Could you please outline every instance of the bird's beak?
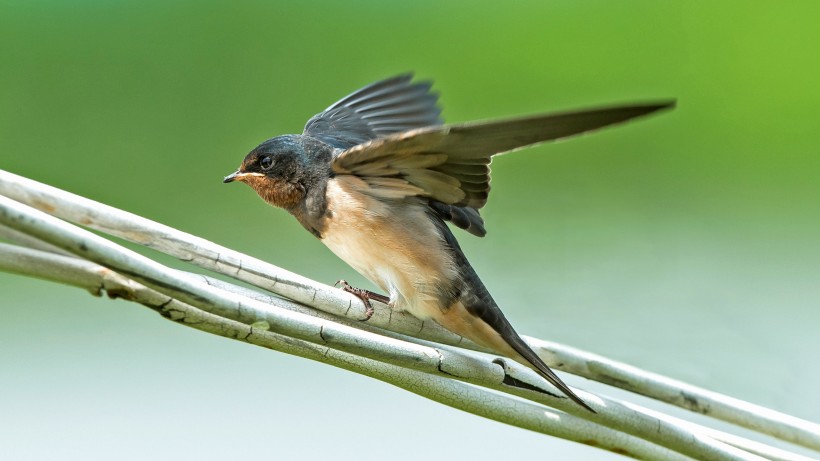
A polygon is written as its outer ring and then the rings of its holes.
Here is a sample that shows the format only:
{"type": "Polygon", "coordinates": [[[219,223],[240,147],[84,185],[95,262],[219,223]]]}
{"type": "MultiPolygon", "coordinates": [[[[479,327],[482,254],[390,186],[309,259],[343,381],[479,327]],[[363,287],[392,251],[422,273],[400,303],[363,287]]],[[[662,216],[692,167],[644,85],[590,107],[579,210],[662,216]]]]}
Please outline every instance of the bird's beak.
{"type": "Polygon", "coordinates": [[[243,174],[238,169],[237,171],[227,176],[223,179],[223,183],[228,183],[232,182],[236,180],[240,180],[241,181],[243,174]]]}
{"type": "Polygon", "coordinates": [[[223,179],[223,183],[228,183],[236,181],[245,182],[247,178],[258,177],[264,177],[263,173],[251,172],[243,172],[239,170],[227,176],[223,179]]]}

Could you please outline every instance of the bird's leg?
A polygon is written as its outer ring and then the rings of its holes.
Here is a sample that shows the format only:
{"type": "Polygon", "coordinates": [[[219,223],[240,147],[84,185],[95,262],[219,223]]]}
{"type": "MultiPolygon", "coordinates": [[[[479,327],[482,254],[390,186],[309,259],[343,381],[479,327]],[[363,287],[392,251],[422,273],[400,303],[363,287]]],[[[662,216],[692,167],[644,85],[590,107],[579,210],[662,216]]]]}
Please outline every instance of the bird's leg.
{"type": "Polygon", "coordinates": [[[339,280],[333,285],[337,286],[341,285],[341,289],[354,295],[361,299],[364,304],[366,309],[365,313],[366,317],[363,321],[369,320],[372,316],[374,312],[370,299],[376,300],[385,304],[389,303],[390,299],[386,296],[367,290],[351,286],[349,283],[344,280],[339,280]]]}

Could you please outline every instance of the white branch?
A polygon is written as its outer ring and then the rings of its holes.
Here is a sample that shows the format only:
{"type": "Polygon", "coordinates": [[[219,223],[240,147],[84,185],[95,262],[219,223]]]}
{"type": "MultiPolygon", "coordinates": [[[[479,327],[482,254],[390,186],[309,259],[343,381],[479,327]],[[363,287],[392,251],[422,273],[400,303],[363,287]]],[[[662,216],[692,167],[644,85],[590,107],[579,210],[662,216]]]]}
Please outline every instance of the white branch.
{"type": "MultiPolygon", "coordinates": [[[[0,244],[0,270],[21,273],[57,282],[81,287],[93,292],[99,287],[114,297],[122,297],[124,282],[135,284],[100,266],[74,258],[65,258],[28,249],[0,244]],[[75,271],[83,270],[88,273],[80,279],[85,283],[73,283],[78,274],[67,274],[67,267],[75,271]]],[[[688,427],[693,431],[700,431],[718,440],[772,460],[785,461],[807,461],[809,458],[746,439],[691,423],[650,410],[644,410],[661,419],[668,419],[674,423],[688,427]]],[[[239,296],[249,298],[282,308],[297,311],[331,320],[345,321],[334,316],[320,312],[280,298],[198,274],[179,271],[182,275],[203,281],[208,284],[231,292],[239,296]]],[[[563,415],[563,421],[573,421],[571,427],[583,426],[588,437],[568,437],[555,432],[535,429],[509,420],[502,420],[494,413],[480,415],[520,427],[569,439],[586,443],[606,449],[620,452],[626,449],[625,442],[605,447],[600,445],[602,440],[611,438],[610,429],[579,420],[575,420],[572,416],[563,415]],[[603,429],[604,433],[597,433],[598,429],[603,429]]],[[[265,314],[251,311],[232,312],[231,319],[250,325],[256,324],[265,314]]],[[[499,398],[498,394],[490,393],[480,390],[481,400],[493,396],[494,401],[499,398]]],[[[431,398],[429,395],[416,391],[410,386],[399,386],[416,393],[431,398]]],[[[626,439],[636,443],[647,443],[638,439],[626,439]]],[[[666,452],[663,459],[668,459],[672,452],[666,452]]],[[[629,452],[636,453],[635,449],[630,444],[629,452]]],[[[465,410],[465,404],[456,407],[465,410]]],[[[141,302],[138,295],[134,301],[141,302]]],[[[556,414],[555,418],[561,418],[561,414],[556,414]]],[[[360,327],[367,324],[357,323],[360,327]]],[[[268,320],[260,320],[264,324],[268,320]]],[[[440,388],[438,392],[446,392],[440,388]]],[[[469,386],[465,389],[475,389],[469,386]]]]}
{"type": "Polygon", "coordinates": [[[221,316],[230,316],[232,312],[249,309],[260,313],[270,320],[267,324],[277,333],[379,361],[444,377],[452,377],[541,402],[657,443],[690,456],[711,459],[762,459],[671,422],[664,422],[648,415],[645,410],[633,405],[623,405],[613,400],[597,398],[588,393],[580,393],[600,414],[594,417],[566,400],[546,393],[508,385],[505,378],[512,377],[536,390],[544,384],[530,371],[516,364],[504,372],[492,362],[453,351],[446,347],[435,348],[390,338],[295,312],[284,311],[252,299],[241,299],[216,287],[197,282],[144,257],[88,232],[4,197],[0,197],[0,221],[9,226],[88,259],[99,263],[119,273],[139,281],[167,295],[221,316]]]}
{"type": "MultiPolygon", "coordinates": [[[[421,372],[424,380],[441,379],[451,383],[453,378],[541,403],[697,458],[712,459],[762,459],[753,453],[772,459],[805,459],[797,455],[653,412],[638,406],[579,392],[600,414],[593,416],[558,395],[530,370],[515,363],[497,359],[493,361],[444,346],[374,328],[383,324],[403,332],[450,343],[459,343],[460,339],[431,323],[425,325],[408,316],[390,316],[383,308],[381,322],[372,320],[367,324],[345,321],[333,316],[320,315],[300,305],[221,282],[170,269],[102,238],[14,201],[0,196],[0,221],[16,230],[0,229],[7,238],[55,252],[52,245],[108,267],[104,278],[111,280],[119,276],[110,270],[145,284],[170,297],[187,303],[225,321],[239,320],[254,334],[262,324],[274,331],[264,333],[321,348],[323,357],[339,355],[356,363],[371,362],[398,370],[400,375],[409,376],[421,372]]],[[[136,216],[0,171],[0,192],[31,203],[49,212],[161,250],[204,267],[210,267],[269,288],[336,314],[348,315],[360,305],[358,300],[347,299],[340,309],[337,298],[350,298],[348,294],[297,276],[254,259],[136,216]],[[262,272],[271,268],[278,275],[272,279],[262,272]]],[[[620,373],[639,384],[666,380],[666,392],[680,383],[640,371],[607,359],[562,346],[543,342],[535,346],[551,346],[541,351],[551,363],[557,358],[586,375],[600,374],[605,382],[620,373]]],[[[765,427],[772,418],[785,427],[786,439],[813,442],[811,437],[820,438],[820,431],[811,423],[768,410],[765,427]],[[794,436],[787,426],[797,424],[812,437],[794,436]]],[[[38,277],[37,264],[30,261],[19,267],[5,269],[38,277]]],[[[65,277],[77,277],[76,257],[74,267],[64,263],[65,277]]],[[[495,414],[486,416],[503,421],[505,417],[495,414]]],[[[747,404],[743,411],[754,411],[756,407],[747,404]]],[[[627,380],[625,388],[640,387],[627,380]]],[[[93,285],[116,295],[103,285],[93,285]]],[[[545,418],[543,408],[535,412],[545,418]]],[[[729,404],[746,403],[730,399],[729,404]]],[[[499,408],[511,408],[508,401],[499,408]]],[[[75,280],[77,285],[89,280],[75,280]]]]}
{"type": "Polygon", "coordinates": [[[564,345],[533,338],[528,338],[529,344],[535,348],[542,357],[550,357],[550,363],[558,362],[565,364],[564,371],[640,394],[728,422],[799,445],[816,450],[820,450],[820,425],[777,411],[692,385],[588,352],[564,345]]]}
{"type": "MultiPolygon", "coordinates": [[[[233,339],[329,364],[384,381],[443,404],[504,423],[645,460],[685,460],[684,456],[648,442],[576,417],[547,409],[480,388],[441,377],[406,369],[279,335],[258,327],[233,321],[207,313],[130,280],[94,263],[74,258],[11,245],[0,244],[0,270],[27,275],[83,288],[98,295],[105,291],[109,296],[136,302],[149,307],[177,323],[233,339]]],[[[249,293],[252,291],[233,286],[238,293],[249,293]]]]}
{"type": "MultiPolygon", "coordinates": [[[[230,276],[326,312],[354,319],[365,318],[364,308],[358,299],[349,294],[200,238],[106,205],[0,170],[0,193],[64,219],[144,245],[207,269],[230,276]]],[[[690,385],[590,353],[558,344],[525,337],[550,366],[720,419],[816,450],[820,450],[820,425],[737,399],[690,385]]],[[[407,314],[396,314],[385,306],[374,303],[377,311],[367,323],[429,340],[481,350],[473,344],[441,328],[433,322],[421,322],[407,314]]]]}

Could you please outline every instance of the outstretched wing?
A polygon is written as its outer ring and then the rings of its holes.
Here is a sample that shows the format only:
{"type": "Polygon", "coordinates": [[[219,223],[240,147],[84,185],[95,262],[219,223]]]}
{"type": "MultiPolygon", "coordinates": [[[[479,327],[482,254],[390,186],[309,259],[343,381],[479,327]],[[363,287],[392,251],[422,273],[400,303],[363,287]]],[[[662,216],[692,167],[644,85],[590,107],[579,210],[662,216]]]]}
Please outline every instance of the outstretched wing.
{"type": "Polygon", "coordinates": [[[656,111],[675,106],[673,101],[657,103],[603,108],[496,121],[490,121],[420,128],[372,140],[345,150],[334,159],[331,169],[338,174],[350,174],[362,177],[371,187],[371,193],[393,197],[414,195],[423,196],[452,207],[479,209],[485,205],[490,191],[490,164],[492,156],[536,144],[580,134],[649,114],[656,111]]]}
{"type": "Polygon", "coordinates": [[[438,95],[430,91],[432,82],[419,82],[411,83],[412,74],[404,74],[368,85],[335,103],[309,120],[304,128],[304,134],[312,136],[341,149],[345,149],[386,135],[434,125],[441,125],[440,110],[437,106],[438,95]]]}

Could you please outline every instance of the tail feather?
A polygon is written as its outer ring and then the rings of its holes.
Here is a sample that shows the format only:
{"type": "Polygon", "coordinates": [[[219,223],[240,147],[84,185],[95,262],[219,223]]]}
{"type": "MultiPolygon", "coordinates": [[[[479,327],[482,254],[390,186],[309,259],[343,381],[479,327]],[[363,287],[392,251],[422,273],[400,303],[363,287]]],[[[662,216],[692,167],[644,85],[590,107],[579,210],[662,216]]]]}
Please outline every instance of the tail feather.
{"type": "Polygon", "coordinates": [[[457,301],[433,319],[449,330],[469,339],[478,344],[519,362],[531,368],[574,402],[591,412],[597,413],[587,404],[548,367],[544,362],[524,341],[515,331],[497,306],[484,304],[480,309],[473,305],[466,307],[463,301],[457,301]]]}
{"type": "Polygon", "coordinates": [[[515,331],[510,328],[513,337],[502,338],[513,348],[523,360],[517,360],[531,368],[557,388],[574,402],[593,413],[598,413],[587,404],[547,366],[545,362],[533,351],[515,331]]]}
{"type": "Polygon", "coordinates": [[[433,318],[445,328],[470,340],[530,367],[574,402],[593,413],[597,413],[566,385],[524,341],[513,328],[487,290],[464,255],[457,241],[444,222],[440,219],[434,219],[445,242],[451,252],[460,271],[460,285],[457,291],[452,293],[453,298],[442,304],[450,306],[433,312],[433,318]]]}

